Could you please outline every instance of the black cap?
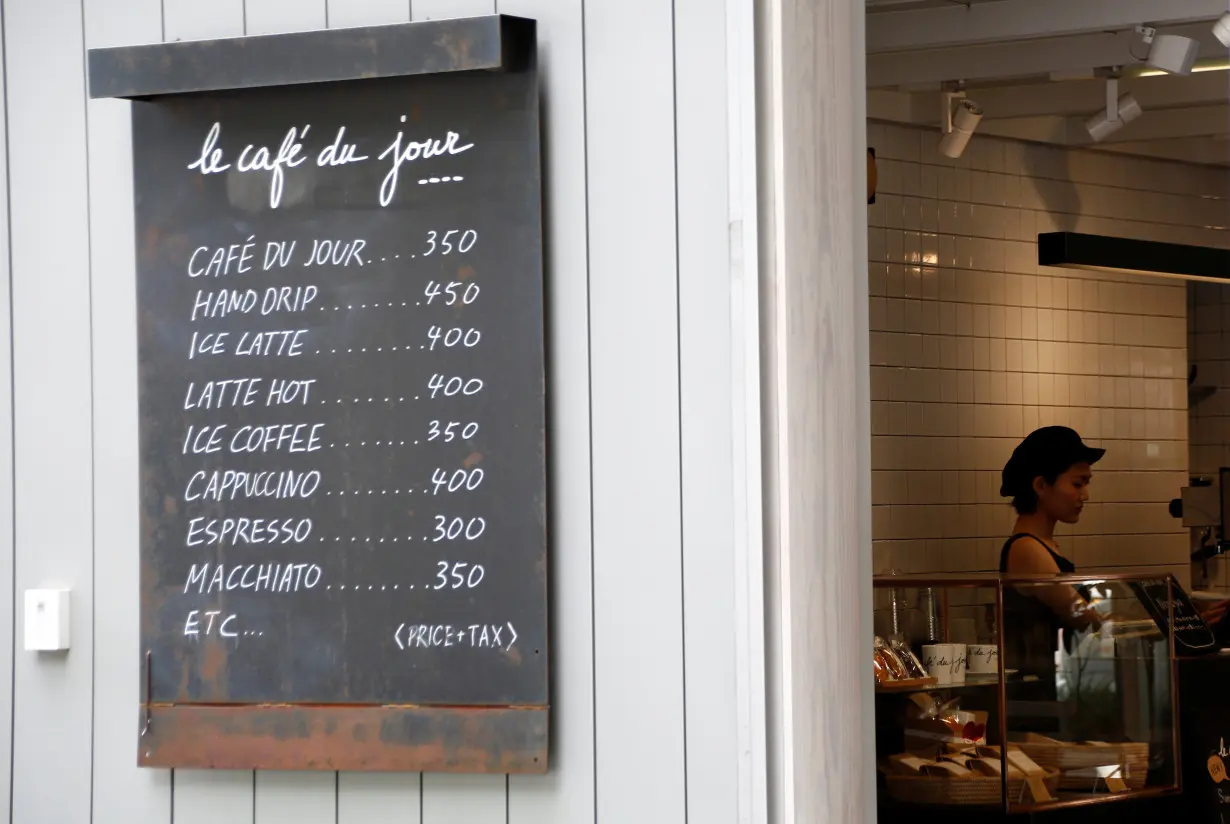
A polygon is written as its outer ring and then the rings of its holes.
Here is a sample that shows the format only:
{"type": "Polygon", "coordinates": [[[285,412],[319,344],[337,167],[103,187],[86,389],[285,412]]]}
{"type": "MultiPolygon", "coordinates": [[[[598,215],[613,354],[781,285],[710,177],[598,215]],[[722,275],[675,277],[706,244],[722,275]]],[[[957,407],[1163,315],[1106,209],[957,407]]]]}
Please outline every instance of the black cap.
{"type": "Polygon", "coordinates": [[[1061,426],[1051,426],[1038,429],[1031,433],[1017,446],[1002,472],[1001,496],[1014,497],[1031,488],[1035,477],[1055,477],[1077,463],[1086,462],[1092,465],[1104,456],[1106,450],[1085,445],[1077,432],[1070,428],[1061,426]]]}

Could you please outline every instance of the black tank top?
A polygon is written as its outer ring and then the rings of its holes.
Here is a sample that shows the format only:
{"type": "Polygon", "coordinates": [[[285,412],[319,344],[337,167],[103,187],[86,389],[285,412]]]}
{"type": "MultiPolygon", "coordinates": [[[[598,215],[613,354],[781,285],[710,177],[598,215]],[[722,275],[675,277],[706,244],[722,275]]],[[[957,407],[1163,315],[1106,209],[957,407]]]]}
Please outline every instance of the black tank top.
{"type": "Polygon", "coordinates": [[[1008,560],[1010,551],[1015,542],[1024,537],[1032,538],[1046,548],[1062,574],[1071,574],[1076,572],[1076,566],[1069,560],[1053,551],[1046,542],[1029,533],[1018,533],[1009,538],[1002,547],[999,570],[1001,574],[1006,574],[1008,570],[1008,560]]]}
{"type": "MultiPolygon", "coordinates": [[[[1054,685],[1055,654],[1058,649],[1058,635],[1066,626],[1053,611],[1039,600],[1012,587],[1004,587],[1005,635],[1004,667],[1018,669],[1024,675],[1035,675],[1054,685]]],[[[1000,574],[1007,574],[1009,554],[1013,545],[1020,539],[1026,537],[1032,538],[1046,548],[1062,574],[1073,574],[1077,569],[1072,562],[1052,550],[1044,541],[1029,533],[1018,533],[1009,538],[1001,549],[1000,574]]]]}

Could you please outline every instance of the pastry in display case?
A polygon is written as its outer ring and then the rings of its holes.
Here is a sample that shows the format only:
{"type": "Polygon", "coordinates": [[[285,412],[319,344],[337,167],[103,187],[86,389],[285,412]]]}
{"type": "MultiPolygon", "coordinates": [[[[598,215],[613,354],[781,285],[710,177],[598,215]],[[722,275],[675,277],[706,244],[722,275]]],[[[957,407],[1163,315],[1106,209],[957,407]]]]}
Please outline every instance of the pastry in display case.
{"type": "Polygon", "coordinates": [[[937,679],[928,675],[921,662],[903,641],[896,639],[890,644],[877,635],[874,641],[875,650],[873,658],[876,683],[882,687],[894,689],[907,689],[923,686],[930,686],[937,683],[937,679]]]}
{"type": "MultiPolygon", "coordinates": [[[[878,576],[875,580],[873,667],[875,675],[876,749],[881,821],[924,809],[945,809],[953,814],[1039,812],[1077,805],[1139,799],[1178,792],[1174,634],[1147,594],[1160,583],[1157,576],[1028,576],[992,575],[878,576]],[[1071,604],[1074,589],[1086,610],[1073,616],[1058,606],[1071,604]]],[[[1161,578],[1163,589],[1174,579],[1161,578]]]]}

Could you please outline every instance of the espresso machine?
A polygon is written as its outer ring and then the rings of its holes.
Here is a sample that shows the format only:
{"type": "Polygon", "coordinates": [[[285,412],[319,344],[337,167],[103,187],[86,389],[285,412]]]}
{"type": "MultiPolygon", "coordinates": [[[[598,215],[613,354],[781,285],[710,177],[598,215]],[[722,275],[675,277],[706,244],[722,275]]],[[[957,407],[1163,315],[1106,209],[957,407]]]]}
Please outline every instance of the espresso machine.
{"type": "Polygon", "coordinates": [[[1204,476],[1192,476],[1189,486],[1181,488],[1181,496],[1171,501],[1169,507],[1170,515],[1182,520],[1183,526],[1189,530],[1192,568],[1192,584],[1195,589],[1203,589],[1213,584],[1210,572],[1210,562],[1226,554],[1230,547],[1227,537],[1226,513],[1230,510],[1226,497],[1230,494],[1230,468],[1222,467],[1215,478],[1204,476]]]}

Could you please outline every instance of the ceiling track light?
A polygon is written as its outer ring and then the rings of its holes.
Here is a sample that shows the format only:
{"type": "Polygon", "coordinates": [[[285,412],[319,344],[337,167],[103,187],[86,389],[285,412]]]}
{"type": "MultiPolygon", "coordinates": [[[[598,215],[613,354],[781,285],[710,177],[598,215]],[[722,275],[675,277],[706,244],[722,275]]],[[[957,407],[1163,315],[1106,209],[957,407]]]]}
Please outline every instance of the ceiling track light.
{"type": "Polygon", "coordinates": [[[956,159],[962,155],[970,139],[983,116],[983,111],[977,104],[967,99],[964,90],[948,90],[941,94],[942,109],[941,118],[941,131],[942,135],[939,145],[940,153],[950,158],[956,159]],[[954,114],[953,100],[958,101],[954,114]]]}
{"type": "Polygon", "coordinates": [[[1139,104],[1131,94],[1118,95],[1118,78],[1111,77],[1106,80],[1106,108],[1086,120],[1085,127],[1094,142],[1100,142],[1138,118],[1143,112],[1139,104]]]}
{"type": "Polygon", "coordinates": [[[1145,61],[1149,66],[1166,73],[1177,75],[1189,75],[1199,54],[1199,44],[1195,39],[1169,34],[1157,34],[1156,28],[1142,25],[1136,27],[1136,31],[1141,35],[1145,44],[1151,46],[1145,61]]]}

